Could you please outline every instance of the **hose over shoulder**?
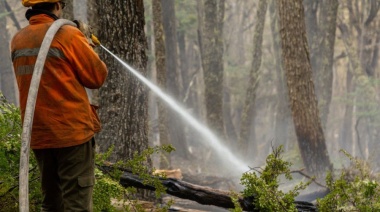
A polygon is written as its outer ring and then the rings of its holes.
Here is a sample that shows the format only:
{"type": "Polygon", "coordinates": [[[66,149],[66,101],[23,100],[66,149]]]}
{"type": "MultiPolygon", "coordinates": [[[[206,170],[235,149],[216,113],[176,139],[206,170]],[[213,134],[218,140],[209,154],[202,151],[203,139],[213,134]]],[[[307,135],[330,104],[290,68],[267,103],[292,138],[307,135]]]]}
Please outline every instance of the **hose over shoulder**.
{"type": "Polygon", "coordinates": [[[19,206],[20,212],[29,212],[29,196],[28,198],[29,188],[28,182],[29,176],[29,164],[30,144],[32,127],[35,108],[38,90],[42,73],[48,52],[53,39],[58,30],[64,25],[69,25],[76,26],[74,22],[64,19],[59,19],[51,25],[44,38],[39,52],[37,58],[33,73],[28,95],[24,117],[22,133],[21,137],[22,139],[20,158],[19,181],[19,206]]]}

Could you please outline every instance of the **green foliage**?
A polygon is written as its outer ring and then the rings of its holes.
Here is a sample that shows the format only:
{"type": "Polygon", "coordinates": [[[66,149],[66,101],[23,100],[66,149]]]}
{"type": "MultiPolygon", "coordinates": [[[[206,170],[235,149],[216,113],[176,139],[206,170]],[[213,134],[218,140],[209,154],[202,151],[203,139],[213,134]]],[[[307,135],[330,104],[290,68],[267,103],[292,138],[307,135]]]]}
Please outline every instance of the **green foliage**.
{"type": "Polygon", "coordinates": [[[93,201],[94,207],[94,211],[107,211],[109,212],[116,211],[116,209],[112,204],[111,199],[122,200],[123,195],[122,195],[125,190],[119,183],[108,176],[103,174],[100,170],[96,169],[95,172],[96,180],[97,178],[94,188],[93,201]]]}
{"type": "MultiPolygon", "coordinates": [[[[166,146],[162,146],[150,147],[140,153],[136,152],[135,151],[133,159],[124,162],[120,161],[113,165],[113,170],[106,175],[97,169],[96,174],[96,178],[97,178],[94,191],[94,207],[95,211],[110,211],[108,212],[116,211],[116,209],[111,202],[111,198],[119,201],[126,211],[145,211],[135,198],[135,194],[137,194],[137,190],[134,188],[124,188],[118,183],[123,171],[120,170],[130,170],[141,178],[144,184],[153,186],[157,189],[155,190],[156,198],[160,198],[165,192],[166,188],[161,183],[158,177],[166,177],[161,175],[151,175],[153,170],[147,164],[151,155],[156,153],[158,154],[164,151],[170,153],[175,149],[170,145],[166,146]]],[[[101,166],[109,164],[106,162],[115,147],[111,147],[106,153],[97,155],[96,163],[101,166]]],[[[170,202],[165,206],[161,207],[157,207],[156,211],[167,211],[172,203],[170,202]]]]}
{"type": "MultiPolygon", "coordinates": [[[[21,135],[22,131],[20,111],[16,106],[7,102],[0,91],[0,208],[4,211],[18,211],[18,186],[19,164],[21,141],[21,135]]],[[[36,163],[36,162],[32,156],[30,159],[29,183],[30,201],[30,211],[35,211],[39,208],[41,196],[39,180],[39,174],[36,163]]]]}
{"type": "Polygon", "coordinates": [[[163,146],[158,146],[151,148],[149,148],[145,150],[141,153],[140,154],[136,152],[134,154],[133,160],[131,160],[127,161],[124,168],[128,168],[131,169],[133,174],[138,174],[141,179],[142,177],[144,185],[145,184],[154,186],[156,189],[155,194],[156,192],[156,198],[160,198],[162,194],[164,194],[166,189],[165,188],[161,183],[161,182],[157,177],[162,177],[166,177],[162,175],[155,175],[158,176],[152,178],[151,175],[152,171],[155,171],[149,168],[149,166],[146,166],[146,162],[151,155],[155,153],[160,154],[161,151],[165,151],[165,152],[169,153],[175,150],[171,145],[165,145],[163,146]]]}
{"type": "Polygon", "coordinates": [[[329,173],[326,178],[327,187],[329,188],[330,192],[326,197],[318,200],[318,207],[320,212],[337,211],[345,212],[343,211],[380,211],[380,188],[375,176],[371,176],[371,172],[368,163],[353,157],[346,152],[341,150],[349,159],[352,164],[351,168],[343,170],[340,175],[336,180],[333,179],[333,175],[329,173]]]}
{"type": "Polygon", "coordinates": [[[234,205],[234,209],[230,209],[231,212],[243,212],[243,209],[242,209],[238,200],[239,200],[239,195],[237,193],[233,192],[231,194],[231,198],[234,205]]]}
{"type": "Polygon", "coordinates": [[[281,155],[283,152],[282,145],[276,149],[273,150],[273,153],[268,156],[266,160],[266,166],[259,171],[254,169],[249,172],[244,173],[241,179],[241,184],[245,186],[243,193],[244,197],[254,197],[254,204],[257,210],[262,211],[297,211],[294,202],[295,198],[299,193],[299,191],[305,189],[310,183],[310,181],[306,183],[302,182],[296,185],[293,189],[286,193],[280,190],[279,189],[279,177],[284,175],[287,180],[293,180],[289,169],[292,164],[281,159],[281,155]]]}

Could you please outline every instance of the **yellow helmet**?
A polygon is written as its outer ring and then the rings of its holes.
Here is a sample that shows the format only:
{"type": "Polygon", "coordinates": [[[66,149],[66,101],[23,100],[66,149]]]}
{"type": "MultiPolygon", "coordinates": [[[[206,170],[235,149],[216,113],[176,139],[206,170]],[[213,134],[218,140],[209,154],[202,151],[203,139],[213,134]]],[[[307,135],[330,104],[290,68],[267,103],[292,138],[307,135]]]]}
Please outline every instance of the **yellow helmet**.
{"type": "Polygon", "coordinates": [[[22,2],[23,6],[28,7],[30,7],[40,3],[53,3],[61,1],[62,0],[22,0],[22,2]]]}

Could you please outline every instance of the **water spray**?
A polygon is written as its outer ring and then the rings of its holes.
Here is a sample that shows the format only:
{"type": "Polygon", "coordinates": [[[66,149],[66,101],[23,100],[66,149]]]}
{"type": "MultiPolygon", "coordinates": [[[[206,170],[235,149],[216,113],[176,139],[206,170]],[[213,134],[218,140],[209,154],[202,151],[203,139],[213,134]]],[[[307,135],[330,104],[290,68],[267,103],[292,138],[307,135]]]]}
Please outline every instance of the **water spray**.
{"type": "Polygon", "coordinates": [[[236,170],[242,173],[248,171],[249,171],[249,167],[235,156],[226,146],[222,144],[215,134],[207,127],[201,123],[193,117],[181,106],[173,99],[162,91],[158,86],[154,84],[133,68],[114,54],[104,46],[100,44],[101,47],[112,56],[125,67],[141,81],[160,97],[163,100],[174,110],[178,113],[196,130],[206,137],[209,144],[217,150],[218,154],[223,154],[223,158],[228,160],[232,166],[233,165],[236,170]]]}

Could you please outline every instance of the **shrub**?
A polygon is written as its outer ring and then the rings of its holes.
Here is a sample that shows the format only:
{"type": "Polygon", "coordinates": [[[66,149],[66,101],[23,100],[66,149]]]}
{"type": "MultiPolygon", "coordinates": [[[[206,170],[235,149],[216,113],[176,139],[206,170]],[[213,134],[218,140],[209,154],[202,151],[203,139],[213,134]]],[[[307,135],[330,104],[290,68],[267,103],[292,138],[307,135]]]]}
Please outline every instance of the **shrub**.
{"type": "MultiPolygon", "coordinates": [[[[21,135],[22,131],[20,110],[15,105],[8,103],[2,93],[0,91],[0,207],[2,211],[18,211],[18,185],[19,166],[21,142],[21,135]]],[[[30,158],[29,185],[30,211],[35,211],[39,208],[41,196],[39,178],[39,174],[34,156],[30,158]]]]}
{"type": "MultiPolygon", "coordinates": [[[[306,183],[302,182],[296,185],[293,189],[286,193],[279,189],[279,177],[284,175],[286,180],[293,180],[289,169],[292,164],[281,159],[281,155],[283,152],[282,146],[281,146],[273,150],[273,153],[266,158],[266,166],[262,169],[251,169],[251,171],[244,173],[241,179],[241,184],[245,186],[243,193],[244,197],[253,197],[253,203],[258,211],[297,211],[294,202],[295,198],[299,193],[299,191],[305,189],[310,183],[310,181],[306,183]]],[[[239,212],[241,209],[237,209],[239,212]]]]}
{"type": "MultiPolygon", "coordinates": [[[[150,147],[140,153],[135,152],[132,159],[125,162],[120,161],[112,165],[112,171],[105,174],[98,169],[96,172],[96,182],[94,192],[94,211],[105,211],[109,212],[116,211],[116,207],[112,204],[111,199],[118,201],[123,206],[125,211],[145,211],[141,204],[137,201],[136,194],[139,192],[134,188],[124,188],[118,183],[123,172],[122,170],[129,170],[134,174],[139,176],[144,184],[152,186],[156,188],[155,193],[155,198],[158,199],[164,194],[166,189],[162,184],[158,177],[166,177],[161,175],[154,175],[150,174],[154,171],[147,163],[151,155],[156,153],[167,152],[169,153],[175,149],[169,145],[167,146],[162,146],[150,147]]],[[[114,148],[112,146],[106,153],[97,155],[96,164],[101,170],[104,165],[110,165],[107,161],[114,148]]],[[[155,211],[167,211],[172,203],[170,202],[164,206],[157,206],[155,211]]]]}
{"type": "Polygon", "coordinates": [[[329,188],[330,192],[326,197],[318,200],[318,207],[321,212],[335,211],[339,211],[343,212],[348,211],[361,211],[365,212],[370,211],[380,211],[380,190],[377,177],[371,174],[371,169],[368,163],[352,156],[343,150],[340,151],[347,156],[351,162],[351,167],[342,170],[340,174],[336,180],[333,179],[333,175],[329,173],[326,178],[327,187],[329,188]]]}

